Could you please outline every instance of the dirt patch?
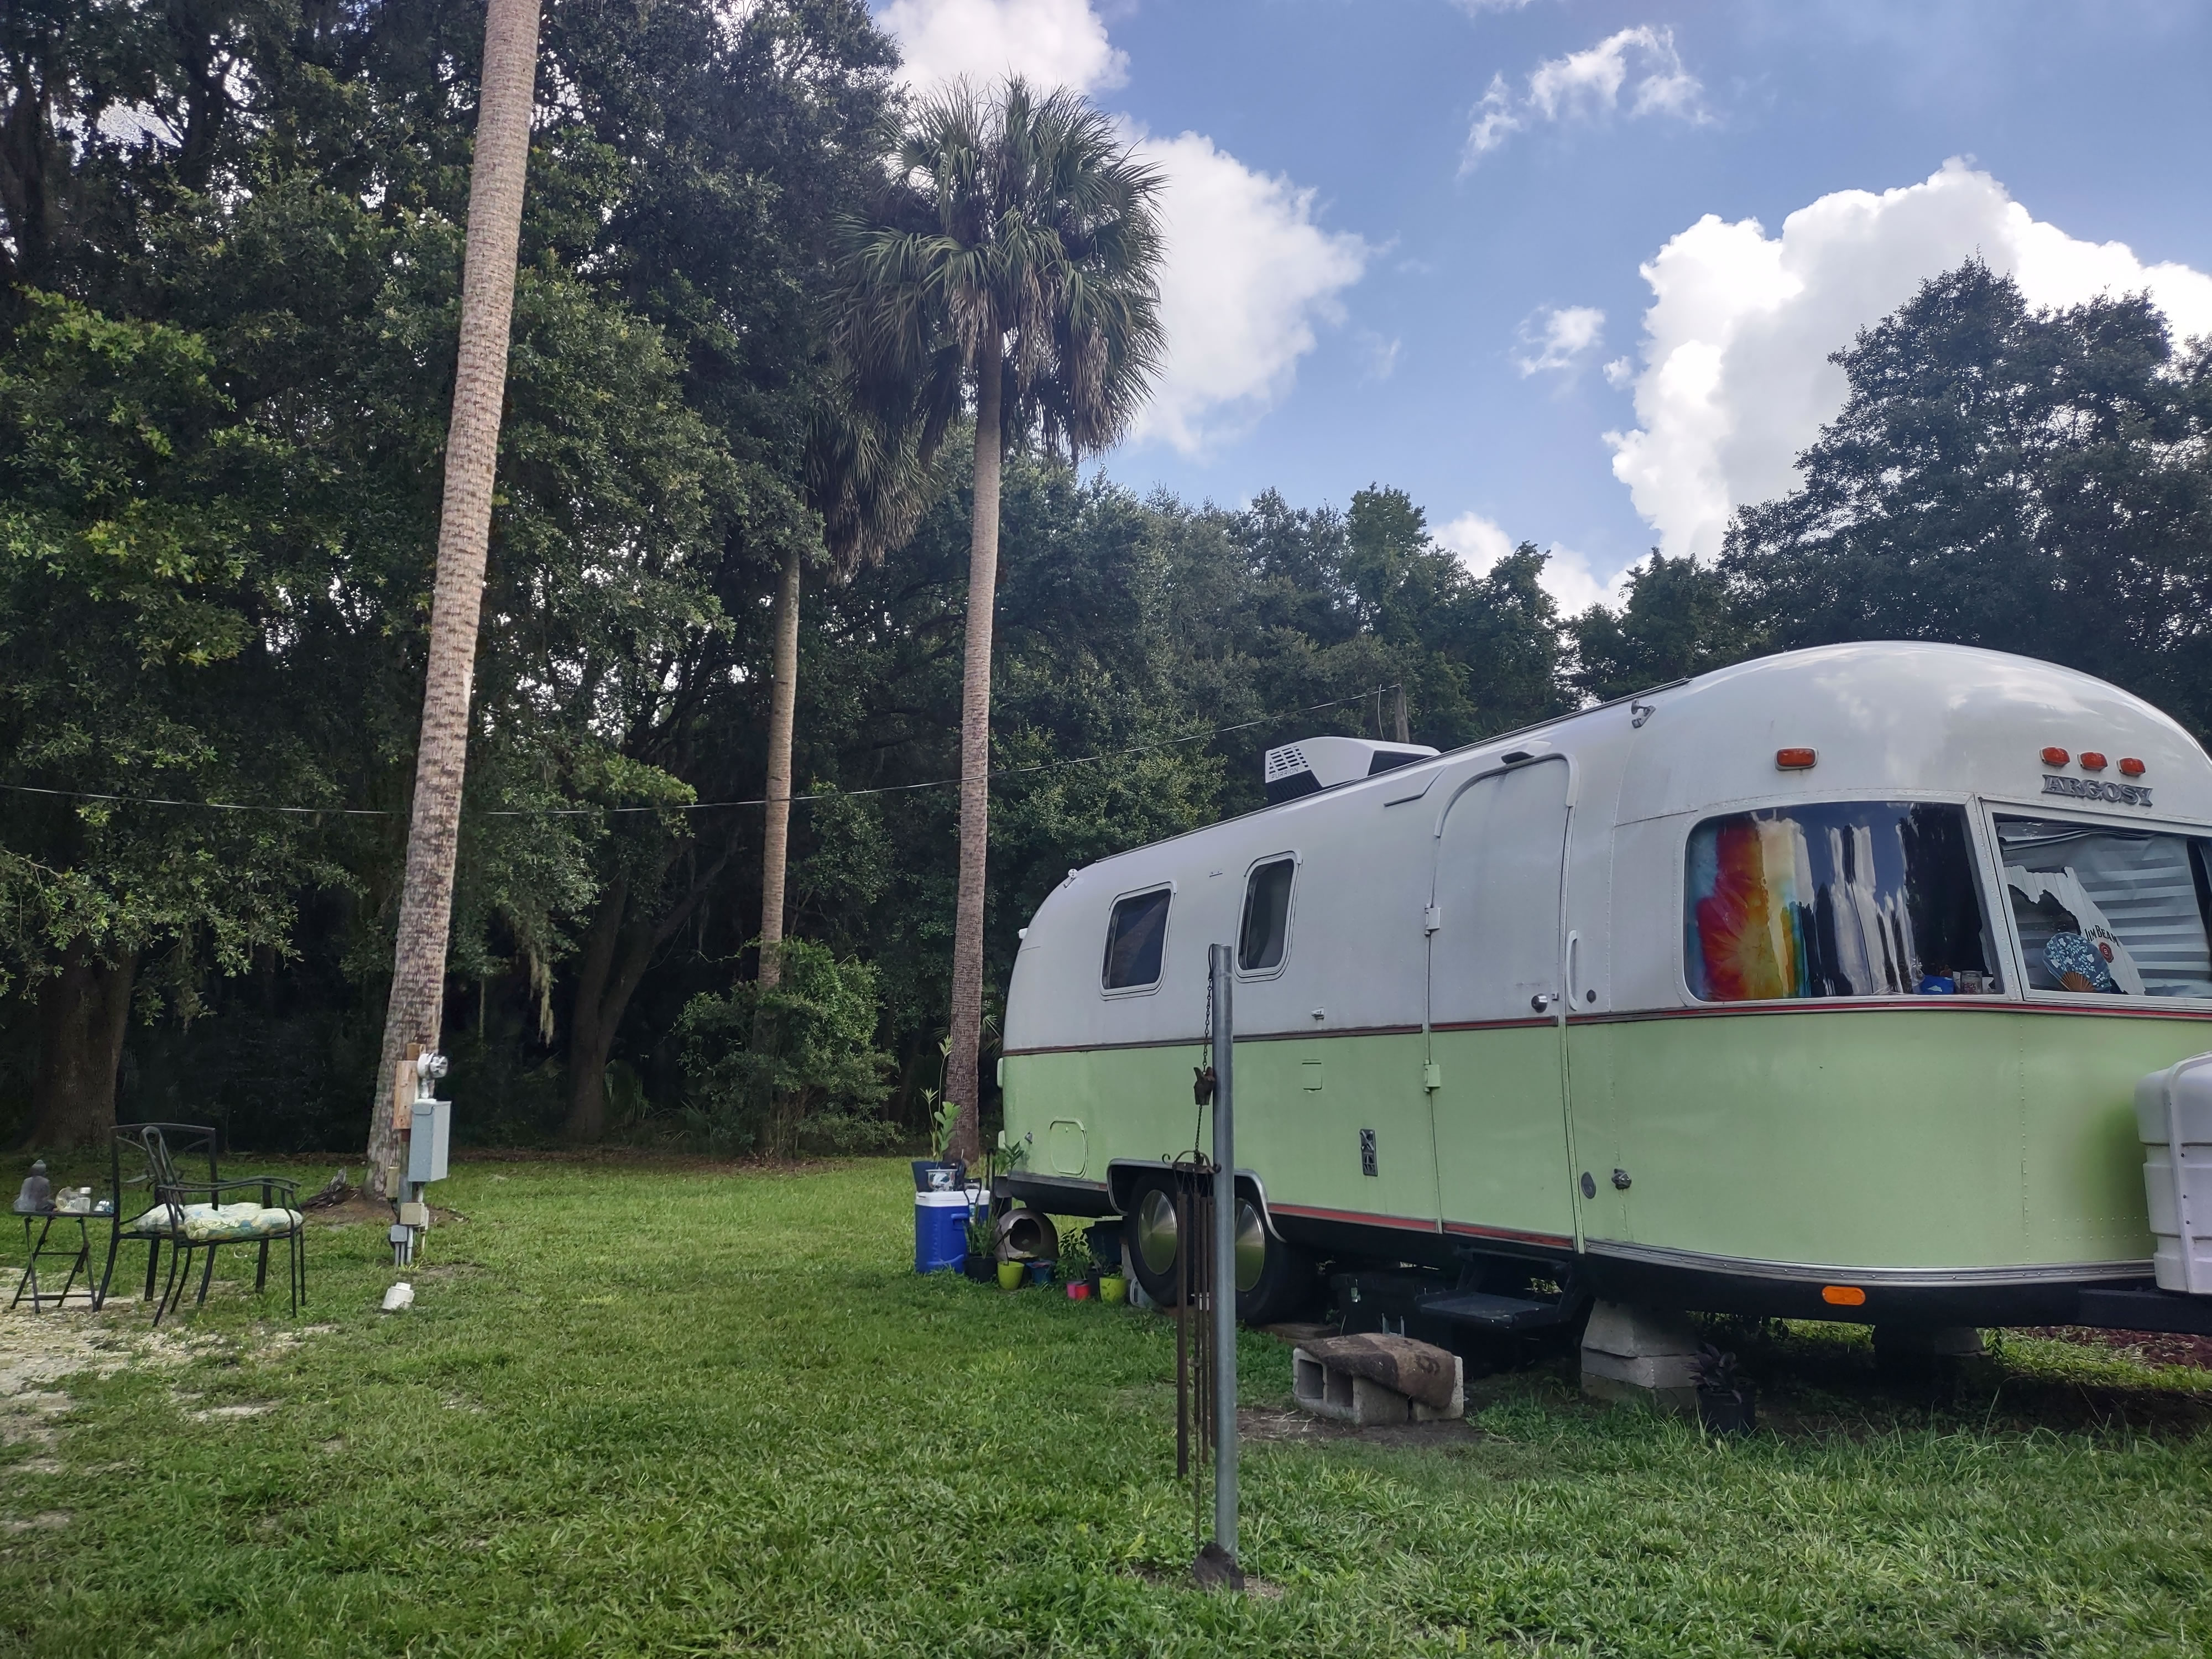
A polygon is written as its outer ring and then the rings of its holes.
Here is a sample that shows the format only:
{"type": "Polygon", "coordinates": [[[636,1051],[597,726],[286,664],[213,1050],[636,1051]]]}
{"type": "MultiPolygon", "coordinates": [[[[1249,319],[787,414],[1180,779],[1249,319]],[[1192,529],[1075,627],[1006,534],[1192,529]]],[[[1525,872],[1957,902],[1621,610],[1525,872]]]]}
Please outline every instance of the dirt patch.
{"type": "Polygon", "coordinates": [[[27,1518],[0,1520],[0,1532],[19,1534],[36,1529],[51,1529],[66,1527],[74,1518],[71,1513],[62,1511],[45,1511],[27,1518]]]}
{"type": "MultiPolygon", "coordinates": [[[[342,1227],[368,1223],[387,1228],[396,1218],[395,1208],[389,1202],[372,1197],[365,1192],[357,1191],[338,1204],[305,1211],[310,1226],[342,1227]]],[[[466,1222],[466,1216],[434,1205],[430,1211],[432,1227],[466,1222]]]]}
{"type": "MultiPolygon", "coordinates": [[[[1125,1576],[1156,1586],[1182,1589],[1196,1589],[1215,1594],[1221,1587],[1199,1583],[1193,1567],[1168,1568],[1148,1563],[1132,1563],[1122,1570],[1125,1576]]],[[[1284,1592],[1280,1585],[1249,1573],[1244,1577],[1243,1592],[1246,1595],[1270,1601],[1280,1599],[1284,1592]]]]}
{"type": "Polygon", "coordinates": [[[1348,1441],[1389,1447],[1434,1449],[1470,1444],[1486,1438],[1484,1432],[1463,1419],[1360,1427],[1291,1407],[1243,1407],[1238,1413],[1239,1440],[1260,1443],[1348,1441]]]}

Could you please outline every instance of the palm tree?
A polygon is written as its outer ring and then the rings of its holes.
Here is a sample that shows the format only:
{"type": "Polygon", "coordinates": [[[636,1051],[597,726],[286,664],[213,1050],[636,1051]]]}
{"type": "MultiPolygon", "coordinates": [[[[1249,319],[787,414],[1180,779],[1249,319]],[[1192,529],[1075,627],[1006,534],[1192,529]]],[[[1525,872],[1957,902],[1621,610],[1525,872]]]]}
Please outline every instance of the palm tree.
{"type": "MultiPolygon", "coordinates": [[[[803,468],[807,499],[823,522],[822,553],[832,580],[847,580],[864,562],[875,563],[907,541],[935,495],[936,473],[921,453],[926,426],[908,398],[894,400],[879,393],[875,408],[863,408],[853,399],[853,388],[842,374],[819,404],[809,432],[803,468]]],[[[786,550],[774,604],[758,979],[764,991],[780,984],[783,933],[802,576],[811,550],[795,538],[786,550]]]]}
{"type": "Polygon", "coordinates": [[[847,227],[844,268],[849,299],[842,343],[866,386],[926,386],[926,452],[958,398],[971,392],[975,421],[970,561],[962,704],[959,865],[945,1097],[959,1109],[951,1150],[971,1161],[977,1156],[992,647],[1002,457],[1007,441],[1032,435],[1070,459],[1118,442],[1147,392],[1163,351],[1156,274],[1163,247],[1156,206],[1162,179],[1119,141],[1108,118],[1070,89],[1038,98],[1018,76],[985,94],[962,82],[921,103],[897,142],[890,179],[872,215],[847,227]]]}
{"type": "Polygon", "coordinates": [[[448,434],[422,715],[391,992],[367,1154],[371,1188],[388,1197],[385,1173],[399,1154],[393,1109],[396,1077],[410,1048],[435,1048],[440,1035],[459,811],[465,774],[472,684],[507,365],[538,55],[540,0],[489,0],[467,223],[455,391],[448,434]]]}

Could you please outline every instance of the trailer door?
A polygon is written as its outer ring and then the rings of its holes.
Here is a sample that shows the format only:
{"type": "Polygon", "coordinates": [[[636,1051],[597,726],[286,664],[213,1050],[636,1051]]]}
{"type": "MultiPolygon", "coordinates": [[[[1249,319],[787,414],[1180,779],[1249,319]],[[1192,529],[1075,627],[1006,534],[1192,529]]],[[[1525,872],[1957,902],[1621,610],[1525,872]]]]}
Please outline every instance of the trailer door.
{"type": "Polygon", "coordinates": [[[1556,757],[1483,776],[1465,786],[1446,808],[1436,837],[1429,937],[1430,1083],[1438,1182],[1438,1216],[1446,1231],[1549,1242],[1571,1240],[1574,1231],[1565,1133],[1561,1009],[1562,907],[1569,768],[1556,757]]]}

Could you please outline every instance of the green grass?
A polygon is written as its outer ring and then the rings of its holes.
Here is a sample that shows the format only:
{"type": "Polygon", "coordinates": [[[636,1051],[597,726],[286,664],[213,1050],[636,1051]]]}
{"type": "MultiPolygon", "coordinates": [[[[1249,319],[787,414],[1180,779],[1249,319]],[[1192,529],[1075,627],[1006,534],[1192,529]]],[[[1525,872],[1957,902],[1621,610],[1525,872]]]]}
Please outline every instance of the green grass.
{"type": "MultiPolygon", "coordinates": [[[[0,1534],[0,1650],[38,1655],[574,1653],[1255,1654],[2203,1654],[2212,1639],[2212,1376],[2019,1339],[1925,1398],[1878,1389],[1863,1340],[1826,1327],[1744,1340],[1778,1431],[1728,1445],[1644,1412],[1584,1407],[1564,1362],[1481,1380],[1474,1432],[1252,1443],[1243,1462],[1245,1564],[1281,1592],[1237,1600],[1188,1588],[1189,1499],[1172,1479],[1173,1329],[1157,1316],[910,1273],[910,1202],[903,1164],[880,1161],[781,1173],[628,1162],[468,1164],[438,1194],[469,1219],[431,1234],[410,1313],[375,1311],[392,1271],[373,1224],[313,1237],[311,1334],[285,1347],[283,1304],[230,1292],[181,1322],[202,1346],[187,1363],[74,1378],[52,1438],[0,1446],[0,1517],[49,1523],[0,1534]],[[204,1415],[224,1405],[269,1405],[259,1415],[204,1415]]],[[[1247,1405],[1275,1406],[1288,1394],[1287,1349],[1254,1334],[1239,1348],[1247,1405]]],[[[144,1314],[112,1309],[102,1327],[135,1331],[144,1314]]]]}

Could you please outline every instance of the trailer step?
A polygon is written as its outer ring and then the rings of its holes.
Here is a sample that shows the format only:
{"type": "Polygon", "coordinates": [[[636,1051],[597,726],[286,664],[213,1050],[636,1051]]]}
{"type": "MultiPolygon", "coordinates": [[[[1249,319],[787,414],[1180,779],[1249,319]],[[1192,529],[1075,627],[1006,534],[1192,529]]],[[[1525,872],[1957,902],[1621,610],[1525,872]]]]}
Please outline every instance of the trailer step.
{"type": "Polygon", "coordinates": [[[2138,1289],[2089,1287],[2080,1293],[2077,1323],[2098,1328],[2212,1336],[2212,1296],[2192,1296],[2154,1287],[2138,1289]]]}
{"type": "Polygon", "coordinates": [[[1562,1304],[1477,1291],[1456,1291],[1423,1297],[1414,1304],[1416,1312],[1428,1317],[1498,1331],[1528,1329],[1558,1323],[1563,1316],[1562,1304]]]}

